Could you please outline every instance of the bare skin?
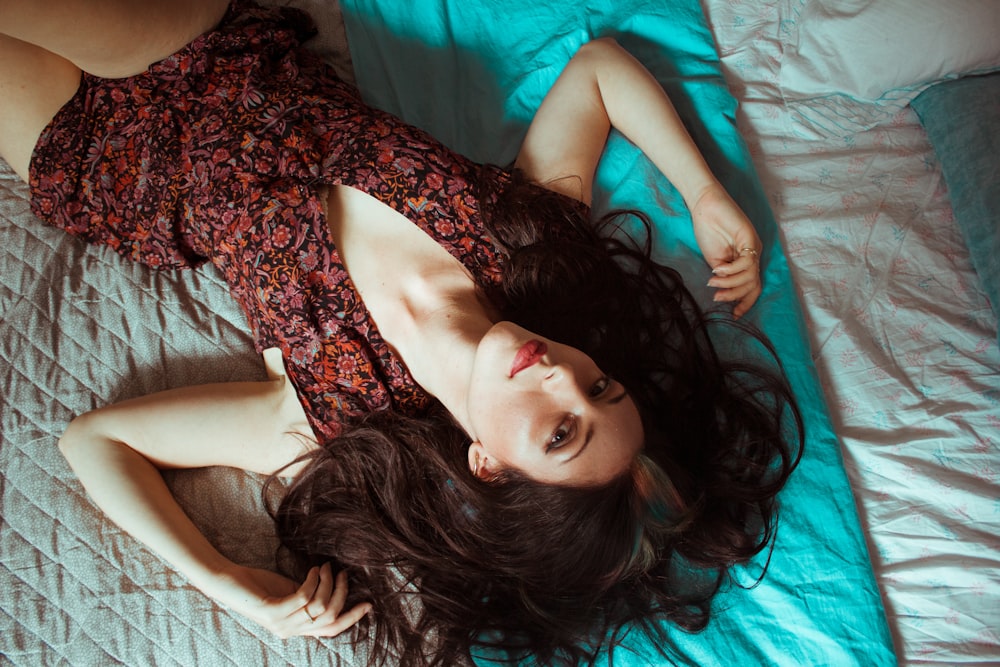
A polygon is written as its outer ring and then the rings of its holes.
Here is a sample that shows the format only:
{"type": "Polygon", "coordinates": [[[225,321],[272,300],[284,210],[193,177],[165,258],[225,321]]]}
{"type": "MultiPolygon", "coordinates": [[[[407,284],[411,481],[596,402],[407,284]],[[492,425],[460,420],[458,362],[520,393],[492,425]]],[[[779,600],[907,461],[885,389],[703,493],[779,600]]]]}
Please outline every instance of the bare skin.
{"type": "MultiPolygon", "coordinates": [[[[346,580],[326,567],[313,569],[302,583],[229,562],[200,534],[173,499],[158,470],[222,464],[270,474],[298,456],[313,437],[292,384],[286,379],[278,350],[264,352],[269,380],[257,383],[227,383],[168,391],[103,408],[73,420],[59,445],[92,498],[112,519],[164,557],[207,594],[279,635],[333,636],[354,625],[368,610],[366,603],[345,611],[346,580]]],[[[583,47],[568,65],[537,113],[516,162],[533,180],[589,203],[595,167],[612,125],[636,143],[680,191],[691,211],[699,244],[714,273],[718,299],[736,302],[735,315],[747,311],[761,291],[756,257],[740,250],[762,248],[753,227],[713,176],[655,79],[611,40],[599,40],[583,47]]],[[[478,432],[480,406],[469,404],[480,345],[497,325],[495,313],[477,297],[471,278],[459,262],[395,212],[361,192],[333,186],[327,195],[328,221],[348,270],[380,330],[406,363],[418,383],[443,402],[471,436],[469,467],[484,477],[506,465],[520,466],[494,432],[478,432]],[[384,236],[410,237],[407,243],[379,243],[384,236]]],[[[26,180],[31,153],[42,129],[78,87],[81,69],[106,78],[138,73],[217,23],[225,10],[225,0],[161,0],[155,1],[95,0],[84,7],[70,0],[0,0],[0,154],[26,180]]],[[[565,396],[581,409],[619,393],[594,395],[592,373],[581,360],[583,372],[566,374],[565,396]]],[[[590,445],[579,458],[582,462],[601,447],[590,445]]],[[[548,474],[545,464],[534,470],[540,476],[548,474]]]]}
{"type": "Polygon", "coordinates": [[[109,78],[121,78],[142,72],[151,64],[165,58],[219,23],[228,8],[228,0],[88,0],[85,4],[75,0],[48,0],[41,2],[26,0],[0,0],[0,25],[3,33],[42,47],[70,61],[77,67],[94,75],[109,78]]]}

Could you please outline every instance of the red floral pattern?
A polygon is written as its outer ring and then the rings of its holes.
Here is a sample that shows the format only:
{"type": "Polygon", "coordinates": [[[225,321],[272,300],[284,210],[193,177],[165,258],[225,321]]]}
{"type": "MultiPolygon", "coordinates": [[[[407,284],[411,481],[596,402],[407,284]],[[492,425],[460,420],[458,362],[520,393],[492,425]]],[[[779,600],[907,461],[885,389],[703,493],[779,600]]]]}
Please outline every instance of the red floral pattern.
{"type": "Polygon", "coordinates": [[[463,159],[421,131],[363,104],[355,90],[336,78],[331,69],[299,45],[314,31],[309,17],[293,9],[266,9],[235,2],[220,26],[138,76],[110,81],[84,75],[79,91],[42,134],[31,163],[32,208],[38,216],[90,242],[108,245],[124,256],[156,268],[188,268],[209,260],[220,268],[247,316],[258,350],[278,345],[312,424],[320,438],[335,435],[344,416],[389,407],[415,413],[426,407],[429,399],[380,337],[343,266],[326,225],[318,192],[327,183],[356,186],[405,215],[456,257],[484,284],[496,281],[503,257],[482,230],[473,184],[487,168],[493,181],[506,183],[507,173],[463,159]]]}

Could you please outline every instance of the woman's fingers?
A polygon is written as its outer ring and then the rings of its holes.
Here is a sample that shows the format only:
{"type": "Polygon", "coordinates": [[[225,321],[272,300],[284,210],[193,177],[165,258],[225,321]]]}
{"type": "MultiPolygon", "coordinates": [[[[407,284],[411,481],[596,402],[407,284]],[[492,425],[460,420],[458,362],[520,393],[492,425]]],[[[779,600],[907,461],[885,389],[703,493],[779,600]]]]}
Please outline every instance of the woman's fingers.
{"type": "Polygon", "coordinates": [[[711,287],[717,289],[714,300],[718,302],[737,302],[733,312],[735,317],[739,317],[749,310],[761,293],[761,282],[757,254],[746,252],[739,256],[731,262],[717,266],[713,271],[714,277],[707,283],[711,287]]]}
{"type": "Polygon", "coordinates": [[[266,570],[243,568],[245,586],[225,602],[283,639],[296,636],[331,637],[355,625],[372,608],[370,603],[362,603],[343,613],[348,594],[346,572],[335,576],[330,564],[309,569],[302,582],[298,584],[283,576],[266,570]]]}
{"type": "MultiPolygon", "coordinates": [[[[325,616],[330,609],[330,599],[335,587],[335,581],[332,573],[332,569],[329,563],[326,563],[317,569],[318,575],[318,583],[305,607],[307,613],[311,618],[316,619],[325,616]]],[[[346,573],[340,573],[344,575],[346,582],[346,573]]]]}
{"type": "Polygon", "coordinates": [[[745,272],[751,272],[759,275],[759,253],[755,251],[751,253],[749,248],[737,255],[730,261],[719,263],[713,267],[713,273],[716,278],[724,279],[745,272]]]}
{"type": "MultiPolygon", "coordinates": [[[[713,270],[713,276],[708,282],[708,286],[722,291],[739,289],[742,285],[759,284],[760,280],[759,270],[754,263],[749,266],[744,265],[745,260],[741,258],[735,262],[720,266],[713,270]]],[[[730,297],[716,300],[732,300],[730,297]]]]}
{"type": "Polygon", "coordinates": [[[762,290],[759,283],[743,297],[739,301],[733,310],[733,315],[737,320],[748,311],[754,304],[762,292],[762,290]]]}
{"type": "Polygon", "coordinates": [[[312,567],[308,572],[306,577],[294,596],[290,601],[290,605],[298,603],[301,606],[306,605],[312,598],[320,582],[320,567],[312,567]]]}
{"type": "Polygon", "coordinates": [[[343,609],[346,603],[348,589],[347,580],[347,575],[345,571],[341,571],[336,578],[336,586],[330,604],[330,609],[335,616],[339,615],[343,609]]]}
{"type": "Polygon", "coordinates": [[[372,609],[370,603],[361,603],[342,614],[348,594],[347,574],[343,570],[334,577],[331,565],[327,563],[318,569],[319,581],[312,598],[302,609],[311,620],[302,634],[310,636],[334,636],[350,628],[372,609]]]}
{"type": "Polygon", "coordinates": [[[362,603],[357,605],[347,612],[340,615],[329,631],[334,634],[338,634],[352,627],[356,624],[370,612],[372,607],[371,603],[362,603]]]}
{"type": "Polygon", "coordinates": [[[366,615],[371,610],[371,603],[362,603],[355,606],[349,610],[337,616],[334,620],[322,625],[319,619],[301,634],[306,636],[321,637],[333,637],[351,628],[366,615]]]}

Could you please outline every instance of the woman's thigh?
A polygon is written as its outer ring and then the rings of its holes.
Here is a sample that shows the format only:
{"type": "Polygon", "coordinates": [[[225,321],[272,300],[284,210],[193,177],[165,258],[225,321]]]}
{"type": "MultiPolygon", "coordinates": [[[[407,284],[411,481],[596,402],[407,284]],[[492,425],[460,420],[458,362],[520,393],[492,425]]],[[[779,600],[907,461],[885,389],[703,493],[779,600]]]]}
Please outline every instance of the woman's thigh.
{"type": "Polygon", "coordinates": [[[75,93],[80,81],[80,69],[64,58],[32,44],[0,34],[0,154],[23,179],[27,181],[30,158],[41,132],[58,111],[75,93]]]}
{"type": "Polygon", "coordinates": [[[229,0],[62,0],[0,0],[0,32],[36,45],[64,57],[88,73],[105,78],[121,78],[140,73],[156,62],[174,53],[196,37],[216,26],[225,14],[229,0]]]}
{"type": "Polygon", "coordinates": [[[31,154],[41,132],[62,105],[72,97],[79,84],[81,70],[104,78],[120,78],[140,73],[153,63],[177,51],[199,35],[215,27],[224,15],[230,0],[42,0],[0,0],[0,155],[26,180],[31,154]]]}

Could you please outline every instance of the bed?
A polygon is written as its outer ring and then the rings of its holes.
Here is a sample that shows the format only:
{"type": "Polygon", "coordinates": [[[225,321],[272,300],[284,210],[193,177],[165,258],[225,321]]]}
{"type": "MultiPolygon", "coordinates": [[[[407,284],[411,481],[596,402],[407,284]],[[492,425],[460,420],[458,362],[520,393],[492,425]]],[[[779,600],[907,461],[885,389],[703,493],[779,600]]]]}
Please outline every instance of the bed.
{"type": "MultiPolygon", "coordinates": [[[[755,588],[727,587],[717,601],[716,618],[704,634],[677,636],[677,664],[980,665],[1000,663],[1000,450],[1000,352],[995,314],[956,217],[944,171],[910,102],[940,80],[997,69],[1000,57],[992,53],[889,85],[868,101],[872,53],[824,51],[822,44],[889,21],[864,2],[848,3],[862,23],[842,23],[849,12],[828,12],[819,0],[643,2],[639,0],[529,3],[378,0],[295,0],[313,13],[321,28],[315,47],[345,76],[356,79],[367,99],[426,127],[476,159],[508,160],[540,95],[579,42],[612,33],[650,67],[672,95],[717,171],[758,224],[765,243],[765,293],[751,316],[775,340],[806,412],[809,438],[804,461],[782,495],[782,520],[767,576],[755,588]],[[869,69],[843,60],[856,54],[869,69]]],[[[109,522],[91,505],[56,448],[56,439],[72,416],[98,405],[174,385],[264,377],[239,312],[213,270],[152,272],[44,226],[29,213],[26,187],[0,162],[0,372],[4,389],[0,412],[0,664],[149,665],[358,664],[367,648],[336,640],[278,640],[205,598],[167,565],[109,522]]],[[[275,567],[276,544],[260,499],[261,478],[241,471],[208,469],[170,473],[168,481],[185,508],[223,553],[248,564],[275,567]]],[[[658,248],[695,283],[708,276],[683,228],[683,206],[624,140],[615,137],[599,172],[598,206],[642,205],[657,210],[658,248]]],[[[655,651],[631,636],[613,664],[654,663],[655,651]]],[[[762,559],[734,573],[737,584],[752,585],[762,559]]]]}

